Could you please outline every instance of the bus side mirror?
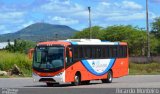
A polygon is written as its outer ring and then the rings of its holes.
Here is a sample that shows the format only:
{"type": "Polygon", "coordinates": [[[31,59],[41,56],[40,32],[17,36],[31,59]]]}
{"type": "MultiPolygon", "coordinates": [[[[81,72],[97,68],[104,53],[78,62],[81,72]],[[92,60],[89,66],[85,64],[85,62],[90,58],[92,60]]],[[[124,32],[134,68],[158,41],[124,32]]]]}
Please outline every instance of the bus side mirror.
{"type": "Polygon", "coordinates": [[[72,51],[69,51],[69,57],[72,58],[72,51]]]}
{"type": "Polygon", "coordinates": [[[33,48],[31,49],[29,49],[28,54],[28,58],[31,59],[32,59],[34,50],[33,48]]]}
{"type": "Polygon", "coordinates": [[[72,58],[72,49],[68,47],[67,48],[67,56],[70,58],[72,58]]]}

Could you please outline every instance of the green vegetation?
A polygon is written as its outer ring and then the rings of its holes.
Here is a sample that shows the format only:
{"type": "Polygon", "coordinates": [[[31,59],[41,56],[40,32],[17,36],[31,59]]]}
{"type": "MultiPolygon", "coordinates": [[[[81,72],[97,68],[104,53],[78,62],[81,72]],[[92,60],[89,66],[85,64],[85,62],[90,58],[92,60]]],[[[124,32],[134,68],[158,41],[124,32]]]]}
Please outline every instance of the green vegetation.
{"type": "Polygon", "coordinates": [[[144,64],[132,63],[129,64],[129,74],[132,75],[154,75],[158,74],[159,76],[160,72],[160,63],[153,62],[153,63],[144,64]]]}
{"type": "Polygon", "coordinates": [[[160,38],[160,17],[156,17],[158,18],[155,18],[153,23],[152,24],[152,33],[158,38],[160,38]]]}
{"type": "MultiPolygon", "coordinates": [[[[113,41],[121,41],[126,42],[128,43],[129,51],[130,56],[146,56],[147,52],[147,38],[146,31],[141,28],[130,26],[132,25],[113,25],[115,26],[110,26],[103,28],[98,26],[94,26],[91,28],[92,32],[92,38],[97,38],[102,40],[113,41]]],[[[160,17],[159,17],[155,19],[155,21],[151,24],[152,26],[150,36],[151,51],[151,55],[160,55],[160,22],[160,17]]],[[[90,35],[89,28],[87,28],[81,31],[82,32],[78,32],[71,38],[90,38],[90,35]]]]}
{"type": "Polygon", "coordinates": [[[25,77],[26,76],[31,76],[31,72],[32,74],[31,69],[31,64],[32,66],[31,60],[29,60],[26,54],[20,53],[14,53],[6,51],[0,51],[0,70],[8,71],[13,68],[13,65],[16,64],[21,70],[25,77]]]}
{"type": "MultiPolygon", "coordinates": [[[[31,72],[32,74],[31,69],[32,61],[27,57],[27,53],[30,48],[34,48],[36,44],[35,42],[23,40],[14,40],[14,45],[11,45],[9,41],[8,42],[8,46],[4,49],[6,50],[1,50],[0,53],[0,70],[6,71],[10,71],[14,66],[15,63],[20,69],[23,74],[23,76],[31,76],[31,72]]],[[[14,77],[19,77],[15,75],[14,75],[14,77]]],[[[6,76],[4,77],[8,77],[10,76],[6,76]]]]}
{"type": "MultiPolygon", "coordinates": [[[[151,32],[158,40],[160,40],[160,17],[156,17],[158,18],[155,18],[154,22],[152,24],[152,28],[151,32]]],[[[158,42],[158,47],[157,45],[156,50],[159,54],[160,52],[160,41],[159,41],[158,42]]]]}
{"type": "Polygon", "coordinates": [[[35,47],[36,45],[36,43],[31,41],[23,40],[17,40],[15,39],[14,41],[14,45],[11,45],[9,40],[8,42],[8,45],[5,49],[11,52],[13,52],[26,53],[27,55],[28,50],[35,47]]]}
{"type": "MultiPolygon", "coordinates": [[[[127,42],[128,43],[129,53],[130,56],[145,56],[147,53],[146,40],[147,40],[146,36],[147,36],[145,31],[140,29],[140,28],[135,27],[128,25],[127,26],[121,25],[114,25],[116,26],[111,26],[104,28],[97,26],[92,27],[93,35],[92,39],[93,38],[97,38],[102,40],[113,41],[127,42]]],[[[155,37],[152,33],[150,37],[151,45],[151,54],[154,55],[158,55],[159,53],[158,48],[160,44],[160,43],[156,37],[155,37]]],[[[87,28],[85,29],[80,32],[76,33],[76,35],[72,37],[74,38],[87,38],[91,37],[89,35],[90,31],[89,33],[89,28],[87,28]]]]}

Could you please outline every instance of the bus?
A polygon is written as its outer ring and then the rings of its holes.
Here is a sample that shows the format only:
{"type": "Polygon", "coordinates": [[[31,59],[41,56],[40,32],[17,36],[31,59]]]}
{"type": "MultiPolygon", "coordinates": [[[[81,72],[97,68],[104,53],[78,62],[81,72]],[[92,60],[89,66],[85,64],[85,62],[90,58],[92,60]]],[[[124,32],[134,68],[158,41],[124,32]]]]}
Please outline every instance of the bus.
{"type": "Polygon", "coordinates": [[[98,39],[69,39],[65,40],[61,40],[53,41],[42,42],[38,43],[34,49],[34,52],[32,48],[33,56],[33,65],[32,63],[33,72],[32,74],[34,81],[43,82],[45,82],[47,86],[52,86],[56,83],[71,83],[74,85],[88,84],[92,80],[101,80],[103,84],[104,83],[111,83],[114,77],[115,78],[121,77],[127,75],[128,75],[128,52],[127,43],[123,42],[118,42],[102,41],[98,39]]]}

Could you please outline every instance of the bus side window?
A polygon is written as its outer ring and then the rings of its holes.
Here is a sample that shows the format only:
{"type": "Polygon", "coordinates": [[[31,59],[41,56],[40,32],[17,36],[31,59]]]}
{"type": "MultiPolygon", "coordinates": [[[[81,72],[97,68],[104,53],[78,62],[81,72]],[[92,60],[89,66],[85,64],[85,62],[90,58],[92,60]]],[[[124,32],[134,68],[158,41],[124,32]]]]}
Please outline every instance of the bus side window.
{"type": "Polygon", "coordinates": [[[83,52],[84,52],[82,48],[82,46],[78,46],[78,60],[80,60],[84,58],[83,52]]]}
{"type": "Polygon", "coordinates": [[[87,46],[84,46],[83,49],[83,55],[85,59],[90,59],[91,57],[91,48],[87,46]]]}
{"type": "Polygon", "coordinates": [[[109,46],[109,58],[113,58],[113,50],[112,46],[109,46]]]}
{"type": "Polygon", "coordinates": [[[90,59],[92,55],[92,52],[91,47],[87,47],[87,54],[89,58],[90,59]]]}
{"type": "Polygon", "coordinates": [[[106,53],[105,49],[106,51],[105,47],[101,47],[101,51],[102,49],[101,53],[101,57],[102,59],[106,58],[106,53]]]}
{"type": "Polygon", "coordinates": [[[123,58],[127,57],[127,46],[119,46],[118,49],[118,56],[119,58],[123,58]]]}
{"type": "Polygon", "coordinates": [[[73,54],[74,59],[78,59],[79,55],[78,57],[78,47],[74,47],[73,54]]]}
{"type": "Polygon", "coordinates": [[[93,45],[91,48],[92,48],[92,59],[95,59],[96,57],[96,49],[93,45]]]}
{"type": "Polygon", "coordinates": [[[123,53],[124,51],[123,57],[127,57],[127,46],[123,46],[123,53]]]}
{"type": "Polygon", "coordinates": [[[122,46],[119,46],[118,53],[118,57],[121,58],[123,57],[123,50],[122,46]]]}
{"type": "Polygon", "coordinates": [[[117,46],[113,46],[113,56],[114,58],[118,57],[117,52],[118,54],[118,48],[117,50],[118,47],[117,46]]]}
{"type": "Polygon", "coordinates": [[[101,57],[102,59],[102,49],[99,45],[97,48],[96,46],[96,58],[100,59],[101,57]]]}

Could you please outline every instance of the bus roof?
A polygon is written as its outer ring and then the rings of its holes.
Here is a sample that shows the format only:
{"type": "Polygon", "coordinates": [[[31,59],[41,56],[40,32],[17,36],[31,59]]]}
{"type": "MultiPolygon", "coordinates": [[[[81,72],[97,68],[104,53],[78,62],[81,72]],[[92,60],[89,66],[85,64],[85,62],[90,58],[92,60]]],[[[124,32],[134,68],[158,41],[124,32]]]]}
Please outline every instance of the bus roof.
{"type": "Polygon", "coordinates": [[[98,39],[67,39],[66,41],[70,42],[72,45],[127,45],[127,43],[125,42],[114,42],[106,41],[102,41],[98,39]]]}
{"type": "Polygon", "coordinates": [[[49,46],[54,45],[60,45],[58,44],[66,46],[71,45],[127,45],[127,43],[125,42],[114,42],[106,41],[102,41],[98,39],[69,39],[65,40],[61,40],[55,41],[41,42],[37,44],[37,46],[41,45],[45,45],[49,46]]]}
{"type": "Polygon", "coordinates": [[[46,42],[41,42],[36,45],[38,46],[42,46],[43,45],[47,46],[58,45],[62,45],[67,46],[72,44],[70,42],[62,41],[48,41],[46,42]]]}

